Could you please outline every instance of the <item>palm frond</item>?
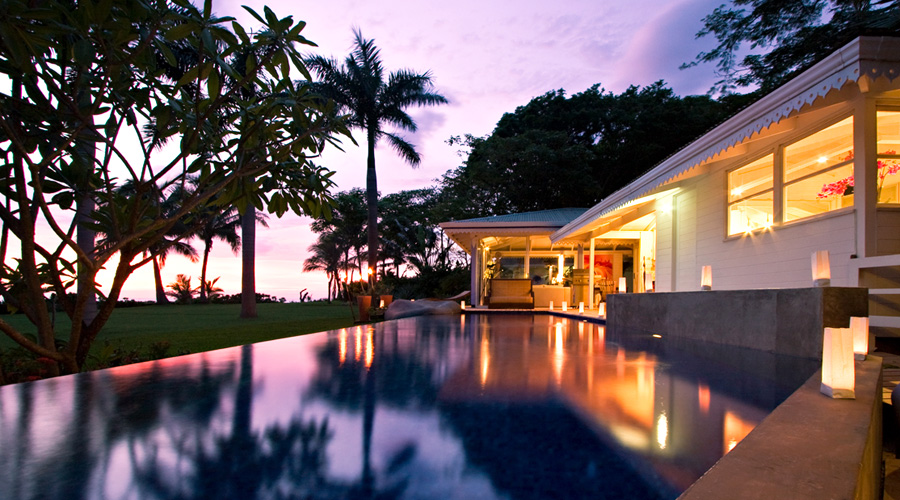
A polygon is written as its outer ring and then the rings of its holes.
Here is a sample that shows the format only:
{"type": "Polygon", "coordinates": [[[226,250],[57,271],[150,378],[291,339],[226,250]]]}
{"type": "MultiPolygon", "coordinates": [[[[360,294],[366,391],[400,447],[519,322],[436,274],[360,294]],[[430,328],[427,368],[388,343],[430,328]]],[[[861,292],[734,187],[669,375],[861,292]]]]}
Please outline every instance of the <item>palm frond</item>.
{"type": "Polygon", "coordinates": [[[413,145],[401,137],[397,136],[397,135],[386,132],[382,134],[387,138],[390,145],[394,151],[404,159],[408,163],[415,168],[420,164],[421,158],[413,145]]]}

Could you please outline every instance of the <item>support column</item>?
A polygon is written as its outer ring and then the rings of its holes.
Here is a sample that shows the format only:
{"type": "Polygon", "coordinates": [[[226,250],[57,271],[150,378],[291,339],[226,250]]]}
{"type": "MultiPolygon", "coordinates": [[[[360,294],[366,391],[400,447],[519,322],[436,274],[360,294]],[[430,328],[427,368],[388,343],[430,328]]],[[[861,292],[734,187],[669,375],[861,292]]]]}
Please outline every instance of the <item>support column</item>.
{"type": "Polygon", "coordinates": [[[574,269],[584,269],[584,244],[579,243],[577,247],[577,255],[575,264],[574,269]]]}
{"type": "Polygon", "coordinates": [[[471,270],[470,277],[470,285],[471,289],[470,294],[470,301],[473,307],[480,305],[481,279],[481,251],[479,243],[480,238],[476,237],[472,237],[470,244],[470,248],[471,262],[470,266],[471,270]]]}
{"type": "Polygon", "coordinates": [[[594,267],[595,259],[595,240],[592,236],[590,240],[589,257],[589,262],[588,269],[590,270],[588,279],[589,285],[589,296],[588,303],[590,309],[594,309],[594,285],[595,287],[594,279],[595,271],[594,267]]]}
{"type": "Polygon", "coordinates": [[[532,245],[530,236],[526,236],[525,246],[524,269],[524,279],[530,279],[530,263],[531,251],[532,245]]]}
{"type": "Polygon", "coordinates": [[[875,102],[864,93],[856,101],[854,116],[854,162],[853,166],[854,180],[854,204],[856,216],[856,239],[857,249],[856,253],[859,258],[877,256],[877,152],[877,124],[875,102]]]}

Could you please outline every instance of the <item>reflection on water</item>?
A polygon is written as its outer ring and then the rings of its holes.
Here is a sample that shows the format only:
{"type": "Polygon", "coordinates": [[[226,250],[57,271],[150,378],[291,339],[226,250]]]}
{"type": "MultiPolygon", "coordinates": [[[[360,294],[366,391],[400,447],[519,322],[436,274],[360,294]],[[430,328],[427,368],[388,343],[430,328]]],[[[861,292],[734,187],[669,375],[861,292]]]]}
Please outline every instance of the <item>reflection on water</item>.
{"type": "Polygon", "coordinates": [[[542,315],[470,316],[466,317],[415,318],[241,347],[0,388],[0,498],[121,499],[386,498],[674,498],[739,441],[814,370],[813,362],[705,345],[686,345],[647,335],[610,335],[600,325],[542,315]]]}

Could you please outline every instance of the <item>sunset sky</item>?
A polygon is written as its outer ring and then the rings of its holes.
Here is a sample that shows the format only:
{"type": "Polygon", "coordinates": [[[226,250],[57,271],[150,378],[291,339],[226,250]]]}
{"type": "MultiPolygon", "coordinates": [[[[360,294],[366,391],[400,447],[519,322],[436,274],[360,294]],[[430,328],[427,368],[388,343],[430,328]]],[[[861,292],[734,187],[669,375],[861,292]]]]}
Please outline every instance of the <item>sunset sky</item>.
{"type": "MultiPolygon", "coordinates": [[[[317,53],[342,60],[352,47],[352,28],[359,28],[365,37],[374,39],[387,70],[409,68],[420,72],[431,71],[436,89],[450,100],[450,105],[409,110],[419,127],[418,133],[406,136],[422,154],[422,166],[413,170],[386,147],[376,149],[379,189],[382,194],[435,185],[435,179],[463,162],[456,147],[445,144],[450,135],[488,135],[504,112],[508,112],[549,90],[565,89],[570,96],[599,82],[605,90],[620,93],[630,85],[645,85],[663,79],[680,95],[704,94],[716,79],[710,64],[682,71],[677,68],[713,44],[713,39],[694,40],[703,17],[723,2],[719,0],[635,0],[628,2],[599,2],[595,0],[563,0],[558,2],[459,0],[452,2],[333,0],[326,2],[244,0],[214,0],[216,14],[236,16],[246,29],[258,25],[240,6],[245,4],[261,12],[265,4],[280,16],[291,15],[308,23],[303,35],[318,44],[317,53]]],[[[257,291],[295,300],[305,287],[315,299],[325,297],[326,281],[324,274],[300,272],[315,235],[308,230],[309,219],[288,215],[281,219],[270,219],[270,227],[257,229],[257,291]]],[[[348,143],[343,153],[334,149],[317,162],[336,172],[337,192],[365,186],[365,149],[348,143]]],[[[234,256],[225,244],[216,242],[209,265],[208,278],[222,277],[217,284],[229,294],[240,291],[240,256],[234,256]]],[[[147,265],[130,278],[122,296],[137,299],[152,299],[152,271],[147,265]]],[[[164,282],[171,283],[178,272],[199,278],[200,265],[172,256],[163,271],[164,282]]]]}

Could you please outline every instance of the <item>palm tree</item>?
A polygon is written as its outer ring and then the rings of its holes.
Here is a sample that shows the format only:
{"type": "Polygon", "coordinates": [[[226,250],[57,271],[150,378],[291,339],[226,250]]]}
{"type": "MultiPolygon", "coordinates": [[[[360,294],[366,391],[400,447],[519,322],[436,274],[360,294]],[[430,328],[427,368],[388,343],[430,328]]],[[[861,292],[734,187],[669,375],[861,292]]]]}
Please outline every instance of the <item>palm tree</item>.
{"type": "Polygon", "coordinates": [[[190,304],[197,290],[191,287],[191,277],[182,274],[178,274],[175,281],[167,286],[172,290],[165,292],[170,296],[179,304],[190,304]]]}
{"type": "Polygon", "coordinates": [[[208,297],[206,286],[207,282],[206,278],[207,272],[208,259],[215,240],[223,241],[229,245],[233,253],[237,253],[241,246],[241,239],[238,232],[241,226],[241,218],[236,207],[232,206],[222,207],[209,206],[201,208],[201,213],[198,217],[198,227],[196,235],[204,244],[200,281],[201,281],[199,300],[207,303],[208,297]]]}
{"type": "Polygon", "coordinates": [[[344,248],[337,243],[336,233],[330,232],[320,234],[318,240],[307,249],[313,254],[304,261],[303,272],[320,271],[325,272],[328,279],[328,300],[331,301],[333,297],[336,298],[340,295],[340,277],[339,273],[343,260],[344,248]]]}
{"type": "MultiPolygon", "coordinates": [[[[377,224],[378,212],[377,203],[378,197],[374,148],[380,139],[385,138],[390,145],[406,162],[415,168],[420,163],[421,157],[413,145],[403,138],[383,129],[387,125],[412,132],[418,130],[415,122],[404,110],[410,106],[424,106],[448,103],[446,98],[433,90],[430,72],[420,74],[406,69],[390,73],[386,80],[379,49],[374,45],[374,40],[365,40],[359,30],[354,30],[355,48],[341,66],[335,59],[318,56],[309,57],[306,61],[307,66],[317,74],[320,80],[311,84],[314,90],[323,97],[333,100],[343,113],[348,113],[348,126],[365,131],[367,146],[367,173],[366,196],[368,208],[368,231],[367,235],[368,267],[377,269],[379,236],[377,224]]],[[[371,280],[376,279],[374,272],[371,280]]]]}

